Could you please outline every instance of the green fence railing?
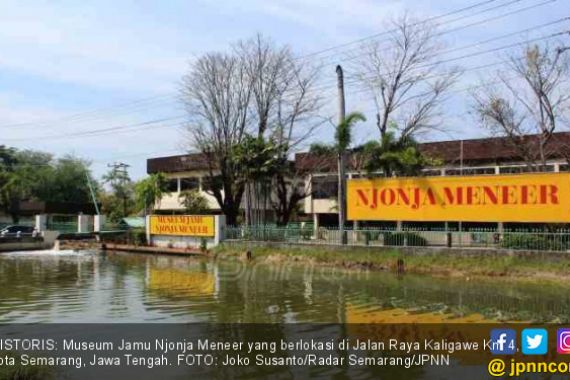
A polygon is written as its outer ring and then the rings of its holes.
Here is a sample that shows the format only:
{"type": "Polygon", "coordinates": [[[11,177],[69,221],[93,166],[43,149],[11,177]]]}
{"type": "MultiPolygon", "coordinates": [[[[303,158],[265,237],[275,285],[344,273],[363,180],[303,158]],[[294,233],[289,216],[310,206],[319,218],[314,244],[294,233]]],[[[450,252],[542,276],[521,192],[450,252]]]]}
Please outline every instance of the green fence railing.
{"type": "Polygon", "coordinates": [[[48,222],[46,225],[47,230],[57,231],[67,233],[73,233],[78,231],[78,226],[77,222],[48,222]]]}
{"type": "Polygon", "coordinates": [[[570,230],[565,229],[551,230],[511,230],[499,231],[495,229],[471,229],[467,231],[404,229],[348,229],[341,231],[337,228],[319,228],[316,232],[312,227],[240,226],[229,226],[224,229],[224,240],[231,241],[277,242],[322,245],[341,245],[344,240],[348,246],[397,246],[420,247],[496,248],[518,250],[563,251],[570,251],[570,230]]]}

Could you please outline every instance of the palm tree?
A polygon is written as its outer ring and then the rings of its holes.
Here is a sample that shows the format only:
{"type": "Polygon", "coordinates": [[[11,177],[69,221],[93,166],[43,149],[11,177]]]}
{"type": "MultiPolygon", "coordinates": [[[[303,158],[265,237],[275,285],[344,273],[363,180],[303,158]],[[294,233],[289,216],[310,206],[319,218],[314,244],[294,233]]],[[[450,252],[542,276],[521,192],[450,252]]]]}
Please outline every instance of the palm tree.
{"type": "Polygon", "coordinates": [[[348,115],[337,125],[335,135],[335,149],[337,154],[338,166],[338,200],[339,222],[339,231],[342,240],[342,244],[346,244],[346,238],[344,232],[344,226],[346,218],[346,193],[345,188],[346,180],[345,176],[346,162],[346,153],[352,142],[352,127],[359,121],[366,121],[365,116],[359,112],[353,112],[348,115]]]}

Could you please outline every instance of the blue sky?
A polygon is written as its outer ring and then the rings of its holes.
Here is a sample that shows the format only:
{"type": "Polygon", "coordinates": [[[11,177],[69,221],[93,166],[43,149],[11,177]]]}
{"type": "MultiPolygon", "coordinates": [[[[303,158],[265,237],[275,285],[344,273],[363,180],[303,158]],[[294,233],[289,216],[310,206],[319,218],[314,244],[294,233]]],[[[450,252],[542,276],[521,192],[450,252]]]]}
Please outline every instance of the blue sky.
{"type": "MultiPolygon", "coordinates": [[[[407,10],[419,17],[432,17],[477,3],[479,0],[354,0],[350,1],[310,0],[286,0],[94,1],[3,1],[0,6],[0,144],[47,151],[60,155],[71,153],[92,160],[95,173],[100,176],[114,160],[131,164],[131,176],[138,179],[145,174],[146,158],[183,152],[185,147],[181,124],[184,113],[177,99],[179,81],[193,58],[207,51],[227,49],[229,44],[260,32],[279,43],[290,44],[295,52],[302,55],[378,33],[385,29],[385,21],[407,10]],[[88,135],[83,132],[118,127],[116,133],[103,132],[88,135]]],[[[568,0],[496,0],[476,10],[505,5],[494,10],[443,25],[442,30],[496,17],[500,18],[444,36],[449,48],[459,47],[570,16],[568,0]]],[[[467,113],[469,102],[468,93],[461,90],[482,80],[493,80],[492,71],[466,72],[446,108],[446,133],[424,136],[431,140],[480,136],[485,133],[467,113]]],[[[449,58],[570,29],[570,22],[565,22],[445,55],[449,58]]],[[[315,56],[324,61],[323,84],[334,83],[334,64],[343,63],[342,51],[357,48],[357,44],[315,56]]],[[[352,94],[350,86],[347,90],[348,110],[365,110],[371,121],[370,104],[363,94],[352,94]]],[[[470,67],[498,61],[507,51],[456,61],[461,66],[470,67]]],[[[361,140],[374,134],[374,127],[369,123],[358,128],[356,139],[361,140]]],[[[330,110],[336,104],[333,87],[323,90],[330,110]]],[[[332,138],[332,132],[326,128],[318,134],[320,141],[332,138]]],[[[570,45],[567,37],[552,43],[570,45]]],[[[475,10],[461,15],[474,14],[475,10]]]]}

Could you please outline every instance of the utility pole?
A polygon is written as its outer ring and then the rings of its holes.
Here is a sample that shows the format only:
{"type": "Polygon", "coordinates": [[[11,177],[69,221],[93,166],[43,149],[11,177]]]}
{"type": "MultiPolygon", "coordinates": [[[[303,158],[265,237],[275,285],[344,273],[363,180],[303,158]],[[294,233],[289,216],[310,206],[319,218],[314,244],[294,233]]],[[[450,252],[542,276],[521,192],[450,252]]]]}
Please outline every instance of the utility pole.
{"type": "MultiPolygon", "coordinates": [[[[347,244],[347,240],[345,232],[346,208],[345,174],[345,150],[339,150],[338,155],[338,202],[339,220],[339,231],[341,238],[341,244],[347,244]]],[[[341,66],[337,65],[336,69],[339,98],[338,107],[339,105],[339,125],[345,120],[345,103],[344,84],[343,71],[341,66]]]]}
{"type": "Polygon", "coordinates": [[[113,176],[112,185],[115,189],[121,189],[121,195],[123,199],[123,217],[127,217],[127,200],[126,183],[129,179],[127,169],[130,165],[120,162],[114,162],[116,163],[106,165],[113,169],[113,176]]]}

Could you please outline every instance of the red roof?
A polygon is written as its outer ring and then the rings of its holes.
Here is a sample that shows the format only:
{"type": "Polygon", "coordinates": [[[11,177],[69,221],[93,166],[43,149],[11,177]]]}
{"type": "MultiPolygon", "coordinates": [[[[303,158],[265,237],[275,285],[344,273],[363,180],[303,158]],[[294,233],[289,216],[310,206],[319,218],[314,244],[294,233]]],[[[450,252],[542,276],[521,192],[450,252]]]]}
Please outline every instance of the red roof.
{"type": "MultiPolygon", "coordinates": [[[[432,142],[418,144],[419,150],[425,155],[435,159],[439,159],[449,165],[458,165],[461,160],[461,150],[463,150],[463,164],[468,165],[493,165],[506,162],[525,161],[517,151],[510,140],[504,137],[487,138],[432,142]]],[[[177,172],[199,170],[208,170],[208,160],[203,154],[197,153],[192,154],[153,158],[147,160],[147,173],[166,172],[177,172]]],[[[295,154],[295,164],[298,170],[309,172],[336,172],[337,168],[336,156],[324,157],[305,152],[295,154]]],[[[547,157],[551,159],[562,159],[570,154],[570,132],[558,132],[553,135],[546,147],[547,157]]],[[[530,148],[534,142],[538,143],[537,135],[529,135],[524,137],[522,143],[530,148]]],[[[533,150],[533,154],[538,155],[538,149],[533,150]]]]}
{"type": "MultiPolygon", "coordinates": [[[[424,155],[442,160],[448,164],[458,164],[461,159],[461,145],[463,145],[463,161],[472,164],[492,164],[504,162],[525,161],[513,144],[512,140],[502,137],[496,137],[494,138],[487,138],[464,140],[446,141],[425,143],[419,144],[419,149],[424,155]]],[[[570,147],[570,132],[561,132],[553,134],[546,147],[547,157],[551,159],[564,158],[563,152],[567,151],[570,147]]],[[[534,144],[538,144],[538,140],[537,135],[528,135],[523,138],[521,142],[524,146],[532,148],[534,144]]],[[[538,160],[538,145],[536,149],[531,149],[533,154],[538,160]]]]}
{"type": "MultiPolygon", "coordinates": [[[[519,162],[524,160],[510,140],[504,137],[487,138],[420,143],[417,147],[424,155],[434,159],[442,160],[446,165],[458,165],[462,157],[464,165],[493,165],[508,162],[519,162]],[[463,149],[463,157],[461,152],[463,149]]],[[[549,159],[563,159],[570,155],[570,132],[558,132],[553,135],[546,147],[546,154],[549,159]]],[[[295,156],[298,169],[303,170],[311,170],[318,161],[324,172],[337,172],[337,167],[336,157],[330,156],[323,165],[323,157],[308,153],[300,153],[295,156]]],[[[538,143],[537,135],[527,135],[520,143],[532,148],[533,143],[538,143]]],[[[538,160],[538,149],[531,149],[538,160]]]]}
{"type": "Polygon", "coordinates": [[[199,170],[207,170],[209,167],[207,157],[200,153],[192,153],[190,154],[180,155],[164,157],[160,157],[147,159],[147,173],[150,174],[159,172],[168,173],[188,171],[199,170]]]}

